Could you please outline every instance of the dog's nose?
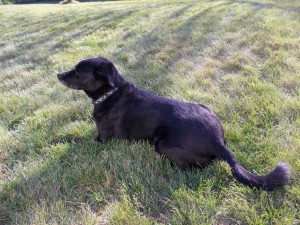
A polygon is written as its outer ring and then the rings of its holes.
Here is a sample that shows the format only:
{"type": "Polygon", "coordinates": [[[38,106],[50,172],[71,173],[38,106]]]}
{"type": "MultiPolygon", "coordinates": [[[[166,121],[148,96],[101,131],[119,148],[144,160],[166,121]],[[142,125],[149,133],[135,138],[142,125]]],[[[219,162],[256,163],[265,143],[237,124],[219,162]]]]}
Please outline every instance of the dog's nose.
{"type": "Polygon", "coordinates": [[[63,73],[58,73],[57,76],[60,80],[61,77],[62,79],[63,73]]]}

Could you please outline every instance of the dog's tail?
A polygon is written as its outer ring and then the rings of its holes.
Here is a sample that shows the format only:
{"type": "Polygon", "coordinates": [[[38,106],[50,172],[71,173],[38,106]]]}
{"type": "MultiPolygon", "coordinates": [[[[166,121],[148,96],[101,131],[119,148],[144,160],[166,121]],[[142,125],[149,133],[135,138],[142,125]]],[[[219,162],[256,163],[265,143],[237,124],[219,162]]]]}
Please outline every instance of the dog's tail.
{"type": "Polygon", "coordinates": [[[262,189],[264,190],[271,191],[275,189],[275,188],[279,188],[285,186],[289,181],[291,172],[290,167],[288,163],[279,163],[271,172],[266,175],[260,175],[254,174],[250,172],[244,168],[239,164],[230,150],[230,149],[223,145],[221,145],[217,154],[218,157],[226,161],[230,165],[233,176],[240,182],[252,188],[262,189]]]}

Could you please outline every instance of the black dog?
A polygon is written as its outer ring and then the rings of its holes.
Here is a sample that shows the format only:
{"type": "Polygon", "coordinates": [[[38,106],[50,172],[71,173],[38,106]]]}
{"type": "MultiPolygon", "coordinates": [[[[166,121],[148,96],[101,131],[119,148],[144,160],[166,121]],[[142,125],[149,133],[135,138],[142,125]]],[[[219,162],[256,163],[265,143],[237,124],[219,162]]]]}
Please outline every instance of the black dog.
{"type": "Polygon", "coordinates": [[[155,150],[160,154],[164,155],[174,163],[181,167],[201,167],[205,166],[215,158],[225,160],[230,166],[234,177],[240,182],[253,188],[259,188],[267,190],[272,190],[278,187],[282,187],[288,183],[290,176],[290,168],[288,164],[284,163],[278,164],[276,168],[268,174],[264,176],[254,174],[249,172],[239,164],[232,153],[225,145],[224,135],[222,126],[217,116],[206,106],[183,102],[159,96],[147,91],[139,89],[132,84],[124,80],[112,63],[106,59],[102,58],[92,58],[81,61],[70,71],[58,74],[58,78],[61,83],[70,88],[78,90],[83,90],[93,100],[94,108],[93,116],[97,127],[98,134],[96,141],[106,141],[114,137],[131,140],[147,140],[155,144],[155,150]]]}

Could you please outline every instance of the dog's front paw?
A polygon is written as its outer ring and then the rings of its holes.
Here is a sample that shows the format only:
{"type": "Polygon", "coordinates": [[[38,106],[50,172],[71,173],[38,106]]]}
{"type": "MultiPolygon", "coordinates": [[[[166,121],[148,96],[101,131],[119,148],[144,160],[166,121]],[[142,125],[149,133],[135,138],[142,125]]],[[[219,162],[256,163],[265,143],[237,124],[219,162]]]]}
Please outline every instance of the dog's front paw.
{"type": "Polygon", "coordinates": [[[102,138],[99,136],[95,138],[94,141],[99,143],[103,142],[102,138]]]}
{"type": "Polygon", "coordinates": [[[67,142],[72,143],[79,143],[84,141],[84,138],[80,137],[75,137],[73,138],[69,138],[68,137],[67,142]]]}

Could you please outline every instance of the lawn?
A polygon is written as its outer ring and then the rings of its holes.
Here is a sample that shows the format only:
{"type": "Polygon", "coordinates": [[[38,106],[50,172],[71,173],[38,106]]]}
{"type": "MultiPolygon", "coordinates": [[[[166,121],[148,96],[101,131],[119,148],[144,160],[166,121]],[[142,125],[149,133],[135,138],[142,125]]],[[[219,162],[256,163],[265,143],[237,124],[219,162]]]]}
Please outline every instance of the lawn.
{"type": "Polygon", "coordinates": [[[300,2],[296,0],[281,0],[169,1],[113,1],[67,5],[50,4],[28,5],[6,5],[0,7],[0,169],[0,224],[211,224],[300,224],[300,217],[300,9],[300,2]],[[66,88],[57,81],[56,73],[70,69],[82,58],[104,56],[112,61],[125,78],[140,87],[164,96],[195,103],[205,104],[215,111],[223,123],[227,144],[241,164],[252,172],[264,174],[270,171],[280,162],[288,162],[292,169],[291,186],[271,192],[250,189],[237,182],[233,177],[226,162],[216,161],[203,170],[180,170],[155,154],[153,146],[145,142],[131,142],[116,140],[101,144],[93,142],[97,130],[91,118],[93,108],[91,102],[84,93],[66,88]],[[84,141],[80,143],[67,143],[67,138],[83,137],[84,141]]]}

